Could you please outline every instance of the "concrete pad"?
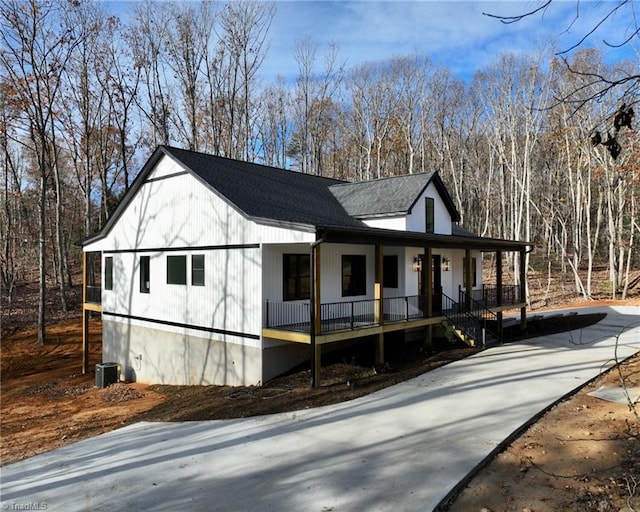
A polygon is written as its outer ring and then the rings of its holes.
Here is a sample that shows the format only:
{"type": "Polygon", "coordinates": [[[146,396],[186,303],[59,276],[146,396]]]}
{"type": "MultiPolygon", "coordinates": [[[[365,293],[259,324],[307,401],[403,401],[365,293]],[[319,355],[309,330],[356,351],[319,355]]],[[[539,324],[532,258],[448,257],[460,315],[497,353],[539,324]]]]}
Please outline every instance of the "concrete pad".
{"type": "Polygon", "coordinates": [[[3,510],[17,510],[25,504],[45,504],[48,511],[113,510],[318,511],[432,511],[458,483],[510,435],[538,413],[614,364],[614,358],[623,359],[640,350],[640,308],[636,307],[584,308],[581,313],[606,312],[607,317],[591,328],[499,346],[360,399],[326,407],[246,419],[180,423],[139,423],[1,468],[0,498],[3,510]]]}
{"type": "Polygon", "coordinates": [[[640,387],[631,387],[625,388],[621,387],[601,386],[599,388],[591,392],[587,393],[588,395],[608,402],[635,405],[640,399],[640,387]]]}

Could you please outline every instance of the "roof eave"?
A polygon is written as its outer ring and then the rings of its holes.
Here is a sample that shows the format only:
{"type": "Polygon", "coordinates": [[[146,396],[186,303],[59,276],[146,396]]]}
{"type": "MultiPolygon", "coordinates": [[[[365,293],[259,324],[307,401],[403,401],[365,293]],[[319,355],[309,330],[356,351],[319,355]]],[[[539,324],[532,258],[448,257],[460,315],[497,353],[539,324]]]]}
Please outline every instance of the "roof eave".
{"type": "Polygon", "coordinates": [[[470,249],[482,251],[525,251],[534,245],[528,242],[477,237],[432,234],[375,228],[351,228],[319,227],[318,232],[324,242],[345,243],[392,245],[412,247],[425,247],[459,249],[470,249]]]}
{"type": "Polygon", "coordinates": [[[405,216],[409,214],[409,211],[396,211],[392,212],[388,212],[372,214],[364,215],[358,215],[353,217],[359,220],[379,219],[382,218],[391,218],[405,216]]]}

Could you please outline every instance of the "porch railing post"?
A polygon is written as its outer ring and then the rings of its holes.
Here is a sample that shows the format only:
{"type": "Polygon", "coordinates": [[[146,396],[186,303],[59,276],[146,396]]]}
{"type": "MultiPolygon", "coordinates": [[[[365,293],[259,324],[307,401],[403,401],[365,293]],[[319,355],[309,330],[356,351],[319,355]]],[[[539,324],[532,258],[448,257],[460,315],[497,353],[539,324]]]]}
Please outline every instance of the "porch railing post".
{"type": "Polygon", "coordinates": [[[354,328],[354,301],[351,301],[350,304],[350,327],[352,331],[354,328]]]}

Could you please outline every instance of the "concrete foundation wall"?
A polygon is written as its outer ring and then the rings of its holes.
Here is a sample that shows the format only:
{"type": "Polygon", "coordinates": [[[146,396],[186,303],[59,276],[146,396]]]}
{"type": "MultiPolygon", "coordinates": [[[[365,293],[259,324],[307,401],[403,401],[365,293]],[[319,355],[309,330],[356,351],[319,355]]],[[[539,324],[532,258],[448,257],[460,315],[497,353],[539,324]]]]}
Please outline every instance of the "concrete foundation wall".
{"type": "Polygon", "coordinates": [[[311,354],[311,350],[310,345],[294,343],[288,343],[264,349],[262,354],[263,368],[263,383],[284,373],[302,363],[310,360],[311,354]]]}
{"type": "Polygon", "coordinates": [[[103,362],[116,362],[122,365],[122,375],[128,380],[149,383],[180,385],[257,385],[263,382],[261,349],[233,343],[227,343],[214,339],[215,334],[211,334],[206,337],[200,337],[189,334],[181,334],[147,326],[136,325],[130,322],[114,321],[103,317],[103,362]]]}

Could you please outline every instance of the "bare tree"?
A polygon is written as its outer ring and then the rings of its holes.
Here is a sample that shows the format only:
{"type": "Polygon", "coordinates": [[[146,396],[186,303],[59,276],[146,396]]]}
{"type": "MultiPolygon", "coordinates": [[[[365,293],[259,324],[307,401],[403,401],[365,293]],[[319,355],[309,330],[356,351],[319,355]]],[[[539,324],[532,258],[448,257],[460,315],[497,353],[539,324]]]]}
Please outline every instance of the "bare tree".
{"type": "Polygon", "coordinates": [[[140,130],[136,125],[134,117],[135,109],[139,96],[142,69],[136,62],[132,60],[130,52],[123,46],[122,41],[128,42],[128,33],[118,18],[112,16],[107,19],[102,47],[96,64],[97,70],[97,78],[106,92],[109,108],[113,114],[112,119],[118,135],[117,164],[122,173],[122,183],[125,192],[129,189],[132,179],[131,163],[141,140],[140,130]]]}
{"type": "Polygon", "coordinates": [[[170,32],[170,13],[165,9],[158,9],[158,5],[150,0],[135,5],[136,6],[128,40],[131,45],[136,67],[143,71],[142,82],[144,86],[144,93],[136,98],[136,102],[146,121],[149,125],[150,132],[147,138],[147,146],[152,148],[160,144],[169,144],[172,139],[169,126],[172,109],[172,101],[171,83],[167,62],[166,41],[176,36],[170,32]]]}
{"type": "Polygon", "coordinates": [[[335,98],[343,79],[343,66],[338,63],[338,45],[331,43],[324,57],[324,66],[320,72],[315,72],[316,61],[319,44],[309,37],[298,39],[294,52],[299,71],[296,87],[294,105],[296,127],[289,153],[297,158],[301,172],[313,174],[320,174],[322,169],[322,147],[326,140],[326,117],[332,109],[335,98]]]}
{"type": "Polygon", "coordinates": [[[254,116],[253,97],[257,85],[258,71],[265,57],[267,48],[267,36],[275,11],[274,3],[250,1],[226,3],[221,16],[220,43],[225,46],[223,54],[226,58],[226,85],[227,97],[223,99],[227,105],[229,138],[226,154],[231,157],[252,160],[256,157],[253,148],[254,131],[253,120],[254,116]]]}
{"type": "MultiPolygon", "coordinates": [[[[500,236],[516,240],[532,240],[532,211],[538,206],[532,194],[532,177],[534,176],[536,147],[543,128],[544,117],[543,112],[546,106],[546,93],[541,91],[547,91],[545,75],[540,71],[540,61],[529,58],[517,58],[511,55],[506,55],[501,57],[497,66],[482,77],[486,85],[484,102],[487,110],[491,115],[487,117],[490,124],[490,143],[497,159],[500,196],[500,217],[502,221],[500,236]]],[[[513,266],[516,283],[518,263],[513,259],[513,266]]],[[[528,266],[528,259],[521,264],[528,266]]]]}
{"type": "Polygon", "coordinates": [[[196,5],[192,4],[171,4],[170,10],[171,14],[169,31],[172,35],[167,41],[167,61],[179,86],[175,88],[175,93],[179,101],[180,109],[175,112],[172,118],[177,130],[178,137],[189,149],[197,151],[200,144],[199,127],[201,123],[203,92],[203,66],[209,49],[211,38],[214,28],[214,14],[211,2],[202,2],[196,5]],[[182,113],[187,118],[185,123],[182,113]]]}
{"type": "MultiPolygon", "coordinates": [[[[3,0],[0,4],[0,39],[3,49],[0,53],[0,64],[12,88],[12,94],[19,98],[23,106],[23,129],[36,165],[39,181],[38,185],[39,269],[38,343],[45,344],[46,290],[46,199],[49,180],[54,178],[56,195],[56,235],[60,244],[61,191],[56,140],[57,105],[61,86],[60,73],[65,67],[80,39],[79,34],[74,32],[79,28],[66,25],[63,13],[64,4],[45,0],[30,0],[26,2],[14,0],[3,0]]],[[[66,310],[65,280],[60,279],[62,307],[66,310]]],[[[63,264],[59,253],[59,265],[63,264]]]]}
{"type": "Polygon", "coordinates": [[[261,144],[263,149],[263,160],[269,165],[285,168],[287,164],[287,148],[289,144],[290,136],[289,128],[290,120],[291,103],[290,96],[283,77],[279,77],[274,86],[268,87],[263,91],[259,102],[261,106],[259,128],[261,144]]]}

